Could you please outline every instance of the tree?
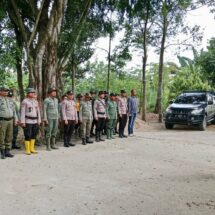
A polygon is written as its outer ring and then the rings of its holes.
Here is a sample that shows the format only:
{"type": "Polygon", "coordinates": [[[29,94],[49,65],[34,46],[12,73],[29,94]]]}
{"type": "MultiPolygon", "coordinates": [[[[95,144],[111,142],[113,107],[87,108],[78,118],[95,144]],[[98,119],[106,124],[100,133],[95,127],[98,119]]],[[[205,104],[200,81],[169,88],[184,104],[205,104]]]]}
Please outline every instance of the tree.
{"type": "Polygon", "coordinates": [[[159,75],[157,93],[157,100],[155,108],[155,113],[159,113],[159,122],[162,122],[162,95],[163,79],[163,75],[164,55],[165,51],[171,44],[167,44],[168,40],[170,41],[171,38],[173,38],[181,32],[190,36],[176,45],[184,45],[188,46],[192,43],[187,39],[202,39],[197,33],[199,29],[196,25],[192,28],[189,28],[184,21],[188,8],[192,7],[192,0],[187,0],[183,1],[177,0],[161,0],[159,6],[159,10],[158,17],[156,21],[157,26],[154,30],[154,45],[159,47],[159,66],[158,73],[159,75]]]}

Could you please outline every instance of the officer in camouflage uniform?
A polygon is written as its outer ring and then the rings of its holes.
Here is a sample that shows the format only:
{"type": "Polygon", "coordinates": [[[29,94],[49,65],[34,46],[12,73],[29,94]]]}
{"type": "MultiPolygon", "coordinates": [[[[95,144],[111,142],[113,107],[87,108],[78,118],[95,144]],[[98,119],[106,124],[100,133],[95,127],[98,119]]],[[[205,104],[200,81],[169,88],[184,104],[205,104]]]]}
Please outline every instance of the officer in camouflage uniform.
{"type": "Polygon", "coordinates": [[[41,125],[41,117],[40,112],[39,105],[36,99],[35,98],[35,93],[36,93],[35,89],[31,88],[29,88],[26,90],[27,94],[27,98],[26,98],[22,101],[21,108],[21,124],[24,129],[25,142],[25,146],[26,154],[29,155],[32,153],[32,154],[37,153],[35,150],[35,141],[39,128],[40,123],[41,125]]]}
{"type": "Polygon", "coordinates": [[[18,122],[16,114],[14,109],[11,104],[11,103],[7,97],[9,90],[7,87],[1,87],[0,90],[0,143],[1,159],[5,159],[5,157],[11,157],[15,156],[10,153],[12,137],[13,137],[13,121],[15,118],[15,123],[17,123],[18,122]]]}
{"type": "Polygon", "coordinates": [[[106,106],[107,118],[106,127],[107,139],[114,139],[113,134],[113,130],[115,129],[117,118],[117,110],[116,95],[115,93],[111,93],[110,96],[110,100],[107,101],[107,108],[106,106]]]}
{"type": "Polygon", "coordinates": [[[94,141],[90,140],[90,132],[93,118],[92,113],[92,106],[91,97],[89,93],[86,93],[84,97],[84,100],[81,101],[80,106],[79,114],[79,118],[81,125],[81,130],[82,144],[85,145],[88,143],[92,144],[93,142],[94,141]]]}
{"type": "Polygon", "coordinates": [[[96,142],[105,141],[101,136],[102,136],[102,132],[104,128],[106,117],[106,106],[105,102],[104,97],[105,96],[104,91],[99,91],[99,95],[98,93],[99,98],[95,101],[94,106],[94,118],[96,121],[96,142]]]}
{"type": "Polygon", "coordinates": [[[58,99],[56,98],[57,92],[56,88],[50,88],[48,92],[49,96],[49,97],[44,100],[44,106],[43,110],[44,116],[44,122],[46,126],[46,130],[45,134],[46,138],[46,145],[47,151],[50,151],[52,149],[58,149],[56,146],[56,137],[58,129],[59,112],[58,99]]]}

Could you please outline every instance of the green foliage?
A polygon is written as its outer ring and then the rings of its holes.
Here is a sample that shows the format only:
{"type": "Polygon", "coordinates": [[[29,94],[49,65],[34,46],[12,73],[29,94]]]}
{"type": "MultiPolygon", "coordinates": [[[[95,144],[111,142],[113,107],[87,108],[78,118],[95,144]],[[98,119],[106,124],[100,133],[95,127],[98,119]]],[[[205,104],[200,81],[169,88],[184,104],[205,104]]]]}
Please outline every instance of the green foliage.
{"type": "Polygon", "coordinates": [[[212,86],[213,85],[215,84],[215,38],[212,38],[209,42],[209,44],[206,51],[202,51],[199,56],[198,55],[195,59],[197,65],[200,66],[201,71],[203,75],[205,75],[206,78],[212,86]]]}

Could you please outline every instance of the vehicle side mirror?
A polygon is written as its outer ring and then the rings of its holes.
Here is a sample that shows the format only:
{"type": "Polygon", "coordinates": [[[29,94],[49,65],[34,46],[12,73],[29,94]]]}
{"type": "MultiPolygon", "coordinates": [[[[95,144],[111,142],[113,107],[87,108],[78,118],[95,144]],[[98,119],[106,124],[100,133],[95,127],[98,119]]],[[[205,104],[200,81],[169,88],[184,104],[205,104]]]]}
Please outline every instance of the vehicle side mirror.
{"type": "Polygon", "coordinates": [[[173,104],[174,101],[172,100],[168,102],[170,103],[168,104],[173,104]]]}
{"type": "Polygon", "coordinates": [[[213,103],[214,102],[210,100],[209,102],[208,100],[208,105],[212,105],[213,103]]]}

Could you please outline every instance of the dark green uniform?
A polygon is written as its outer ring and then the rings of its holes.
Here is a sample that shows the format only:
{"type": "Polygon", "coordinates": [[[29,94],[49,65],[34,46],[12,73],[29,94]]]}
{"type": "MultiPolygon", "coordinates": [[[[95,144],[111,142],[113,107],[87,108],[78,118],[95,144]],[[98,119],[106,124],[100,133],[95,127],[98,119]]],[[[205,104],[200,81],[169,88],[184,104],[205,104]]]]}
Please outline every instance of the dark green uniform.
{"type": "MultiPolygon", "coordinates": [[[[4,96],[0,96],[0,146],[1,156],[4,160],[5,156],[7,157],[12,157],[14,156],[10,154],[11,144],[13,136],[13,122],[14,118],[16,123],[17,121],[17,116],[11,102],[10,102],[8,98],[4,96]]],[[[0,90],[5,91],[4,89],[2,90],[2,89],[0,90]]]]}
{"type": "Polygon", "coordinates": [[[107,139],[114,139],[113,136],[113,131],[115,128],[116,123],[117,119],[117,103],[115,101],[109,100],[107,103],[107,109],[106,107],[107,117],[108,119],[106,125],[107,139]]]}

